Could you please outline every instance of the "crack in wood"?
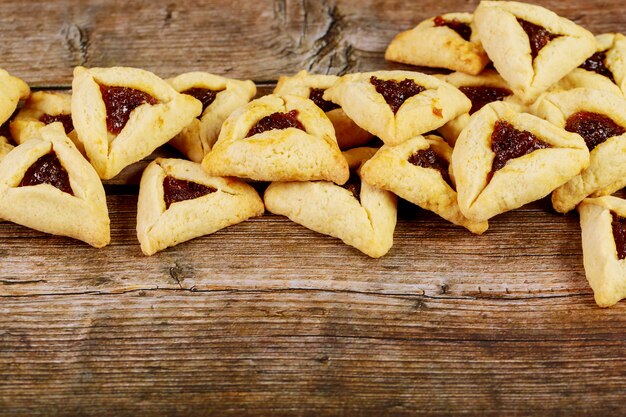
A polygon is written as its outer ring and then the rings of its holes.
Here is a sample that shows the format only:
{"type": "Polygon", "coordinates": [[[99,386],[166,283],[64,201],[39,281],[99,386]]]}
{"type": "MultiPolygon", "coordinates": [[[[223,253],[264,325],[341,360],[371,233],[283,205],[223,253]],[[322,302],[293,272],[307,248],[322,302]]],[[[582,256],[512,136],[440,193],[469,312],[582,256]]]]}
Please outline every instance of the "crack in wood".
{"type": "Polygon", "coordinates": [[[67,23],[62,26],[60,33],[63,43],[64,48],[69,52],[71,59],[78,65],[85,65],[88,60],[89,39],[87,31],[85,29],[74,23],[67,23]]]}
{"type": "Polygon", "coordinates": [[[19,285],[26,284],[43,283],[48,282],[44,279],[24,280],[16,280],[0,279],[0,284],[7,285],[19,285]]]}

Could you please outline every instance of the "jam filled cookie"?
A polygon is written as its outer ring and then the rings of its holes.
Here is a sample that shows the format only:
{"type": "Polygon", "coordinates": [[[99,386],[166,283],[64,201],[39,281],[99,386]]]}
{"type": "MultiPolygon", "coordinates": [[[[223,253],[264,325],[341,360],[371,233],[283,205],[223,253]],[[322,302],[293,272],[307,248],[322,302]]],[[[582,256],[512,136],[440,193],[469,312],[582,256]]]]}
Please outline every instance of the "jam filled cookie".
{"type": "Polygon", "coordinates": [[[0,69],[0,125],[7,121],[17,108],[19,101],[25,99],[29,96],[30,90],[29,86],[19,78],[11,76],[7,71],[0,69]]]}
{"type": "Polygon", "coordinates": [[[527,103],[531,103],[543,92],[585,61],[595,51],[596,43],[594,36],[589,32],[571,21],[561,17],[546,9],[535,5],[510,1],[486,1],[482,0],[475,12],[474,22],[480,39],[484,48],[498,71],[510,86],[514,93],[527,103]]]}
{"type": "Polygon", "coordinates": [[[372,186],[362,181],[358,169],[362,162],[374,153],[375,149],[355,148],[344,153],[350,163],[351,173],[350,180],[341,186],[325,181],[295,182],[275,182],[268,187],[264,196],[265,204],[269,212],[289,217],[293,221],[317,232],[338,238],[348,245],[352,246],[371,257],[377,258],[386,254],[392,246],[397,213],[397,197],[391,193],[372,186]]]}
{"type": "Polygon", "coordinates": [[[234,110],[247,104],[256,94],[256,85],[251,81],[242,81],[223,77],[204,72],[192,72],[179,75],[172,79],[167,80],[179,93],[190,95],[202,102],[203,113],[193,120],[190,124],[169,142],[173,146],[194,162],[200,163],[216,141],[224,121],[234,110]]]}
{"type": "Polygon", "coordinates": [[[469,123],[459,137],[452,155],[452,169],[456,179],[459,207],[465,216],[476,221],[484,221],[498,214],[520,207],[525,204],[542,198],[580,173],[589,163],[589,153],[584,141],[579,135],[565,131],[544,120],[529,114],[515,112],[507,103],[495,102],[489,104],[472,116],[469,123]]]}
{"type": "Polygon", "coordinates": [[[0,217],[7,220],[47,233],[75,238],[98,248],[105,246],[110,242],[109,220],[104,190],[101,181],[93,168],[84,158],[65,134],[62,124],[57,122],[39,129],[40,139],[27,141],[18,146],[5,156],[0,163],[0,217]]]}
{"type": "Polygon", "coordinates": [[[31,138],[40,136],[38,130],[47,125],[56,122],[60,122],[63,126],[66,134],[74,143],[80,152],[84,154],[84,148],[78,139],[73,125],[71,113],[71,95],[66,93],[56,92],[39,91],[31,94],[22,108],[10,123],[10,128],[11,134],[16,143],[20,144],[31,138]]]}
{"type": "Polygon", "coordinates": [[[378,72],[349,74],[344,76],[324,94],[324,98],[340,104],[348,116],[364,129],[382,139],[385,144],[396,145],[416,136],[436,129],[460,115],[469,112],[472,103],[466,96],[453,86],[432,76],[415,72],[401,71],[380,71],[378,72]]]}
{"type": "Polygon", "coordinates": [[[263,215],[264,209],[263,202],[255,190],[249,185],[239,180],[232,178],[211,177],[204,172],[199,164],[181,159],[163,159],[159,158],[148,165],[142,176],[138,200],[137,223],[137,234],[143,254],[151,255],[168,247],[173,246],[197,237],[213,233],[224,228],[241,222],[251,217],[263,215]]]}
{"type": "Polygon", "coordinates": [[[453,85],[469,98],[472,104],[471,108],[469,112],[461,115],[442,126],[438,130],[452,147],[453,147],[460,133],[465,127],[469,121],[471,115],[478,111],[487,104],[496,101],[504,101],[514,106],[518,107],[520,111],[524,108],[518,98],[514,96],[507,83],[494,70],[487,70],[479,75],[469,75],[461,72],[457,72],[437,77],[453,85]]]}
{"type": "Polygon", "coordinates": [[[406,200],[423,208],[434,212],[454,224],[465,227],[473,233],[481,234],[489,227],[486,221],[477,222],[467,219],[461,212],[458,205],[454,182],[449,171],[449,166],[452,153],[452,149],[442,138],[432,135],[424,137],[418,136],[408,140],[397,146],[384,145],[361,169],[361,175],[364,181],[371,185],[389,191],[406,200]]]}
{"type": "Polygon", "coordinates": [[[202,162],[203,168],[212,176],[232,176],[261,181],[293,181],[326,180],[342,184],[347,181],[349,174],[348,166],[337,145],[332,124],[321,109],[315,105],[313,101],[292,95],[280,96],[272,94],[253,101],[232,113],[224,124],[217,142],[202,162]]]}
{"type": "Polygon", "coordinates": [[[621,34],[614,34],[603,34],[596,37],[597,43],[597,49],[595,53],[588,58],[580,67],[576,68],[554,86],[551,90],[568,90],[576,88],[588,88],[601,90],[618,95],[623,95],[626,90],[626,37],[621,34]]]}
{"type": "Polygon", "coordinates": [[[102,179],[109,179],[115,176],[125,167],[147,156],[158,147],[164,144],[192,122],[203,111],[201,102],[188,95],[178,93],[167,83],[152,73],[140,69],[119,67],[107,68],[90,68],[76,67],[74,71],[72,103],[72,120],[79,139],[83,144],[88,158],[102,179]]]}
{"type": "Polygon", "coordinates": [[[333,75],[316,75],[310,74],[304,70],[291,77],[281,76],[274,91],[275,94],[282,95],[291,94],[312,100],[317,106],[323,110],[331,121],[335,130],[335,135],[340,149],[347,149],[362,145],[368,142],[372,139],[373,135],[362,129],[349,118],[340,106],[323,98],[324,92],[338,81],[340,77],[333,75]]]}
{"type": "Polygon", "coordinates": [[[398,34],[389,45],[385,54],[386,60],[419,66],[445,68],[475,75],[481,72],[489,60],[472,28],[473,15],[469,13],[449,13],[423,21],[413,29],[398,34]]]}
{"type": "Polygon", "coordinates": [[[601,198],[586,199],[578,206],[582,235],[583,258],[586,277],[593,291],[596,303],[601,307],[609,307],[626,297],[626,235],[626,200],[611,196],[599,197],[601,198]]]}
{"type": "Polygon", "coordinates": [[[550,93],[541,98],[533,107],[533,113],[566,130],[581,135],[590,151],[590,166],[553,193],[552,202],[555,209],[563,214],[571,210],[586,197],[593,194],[595,196],[610,194],[626,185],[626,101],[621,97],[598,90],[580,88],[567,91],[550,93]]]}

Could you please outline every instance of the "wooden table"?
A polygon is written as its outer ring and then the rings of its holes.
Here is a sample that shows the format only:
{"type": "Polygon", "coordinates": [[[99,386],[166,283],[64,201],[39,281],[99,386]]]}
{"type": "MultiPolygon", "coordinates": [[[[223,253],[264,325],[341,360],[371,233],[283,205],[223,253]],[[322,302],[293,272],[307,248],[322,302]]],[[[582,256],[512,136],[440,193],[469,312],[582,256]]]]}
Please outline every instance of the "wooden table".
{"type": "MultiPolygon", "coordinates": [[[[598,309],[584,275],[577,214],[556,215],[545,200],[494,218],[487,234],[478,238],[430,213],[402,203],[392,252],[376,261],[334,239],[317,234],[278,216],[267,215],[148,257],[142,256],[135,235],[137,185],[107,185],[113,244],[99,251],[65,238],[49,236],[9,223],[0,224],[0,416],[276,415],[331,416],[349,415],[478,414],[623,414],[626,383],[626,302],[609,309],[598,309]]],[[[450,11],[472,11],[477,1],[450,0],[402,1],[265,1],[223,0],[184,2],[149,1],[30,1],[7,0],[0,3],[1,66],[38,88],[69,88],[73,66],[138,66],[167,77],[191,69],[256,80],[267,93],[279,75],[304,69],[325,74],[404,67],[384,62],[382,52],[394,34],[430,16],[450,11]]],[[[626,30],[626,8],[621,0],[551,1],[541,3],[597,32],[626,30]]]]}

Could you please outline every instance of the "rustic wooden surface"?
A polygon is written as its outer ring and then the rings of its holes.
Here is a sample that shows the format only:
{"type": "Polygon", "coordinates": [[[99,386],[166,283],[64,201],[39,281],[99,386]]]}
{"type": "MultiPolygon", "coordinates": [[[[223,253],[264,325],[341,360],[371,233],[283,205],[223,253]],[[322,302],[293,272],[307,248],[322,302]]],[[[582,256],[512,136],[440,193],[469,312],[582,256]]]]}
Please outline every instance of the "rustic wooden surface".
{"type": "MultiPolygon", "coordinates": [[[[608,310],[597,308],[584,276],[577,215],[556,215],[545,200],[494,218],[486,235],[477,238],[425,211],[402,204],[392,252],[375,261],[331,238],[317,234],[277,216],[267,215],[145,258],[135,238],[136,186],[108,185],[113,245],[98,251],[66,238],[49,236],[7,222],[0,225],[0,416],[274,415],[331,416],[347,415],[486,415],[624,415],[623,395],[626,389],[626,302],[608,310]]],[[[134,65],[168,77],[183,70],[205,70],[271,84],[279,75],[305,68],[318,72],[340,72],[402,67],[384,62],[381,52],[394,34],[433,14],[475,8],[476,1],[451,0],[403,1],[223,1],[171,2],[142,0],[137,2],[19,1],[0,1],[0,35],[3,67],[39,88],[64,88],[71,83],[71,68],[79,63],[87,66],[134,65]]],[[[621,1],[551,1],[541,3],[597,32],[626,30],[625,7],[621,1]]]]}

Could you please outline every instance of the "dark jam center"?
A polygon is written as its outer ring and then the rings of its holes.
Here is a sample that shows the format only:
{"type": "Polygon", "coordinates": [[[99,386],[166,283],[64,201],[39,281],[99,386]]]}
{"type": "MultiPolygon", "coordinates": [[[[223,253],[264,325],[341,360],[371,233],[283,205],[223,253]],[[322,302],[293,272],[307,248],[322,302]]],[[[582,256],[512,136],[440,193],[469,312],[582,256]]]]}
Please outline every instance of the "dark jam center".
{"type": "Polygon", "coordinates": [[[559,36],[552,33],[546,29],[540,26],[521,19],[517,19],[518,22],[529,37],[530,44],[531,50],[531,55],[534,60],[537,56],[540,50],[544,48],[548,43],[559,36]]]}
{"type": "Polygon", "coordinates": [[[444,19],[441,15],[434,18],[434,23],[436,27],[446,26],[458,33],[464,40],[469,41],[472,33],[470,26],[468,24],[461,22],[456,19],[448,20],[444,19]]]}
{"type": "Polygon", "coordinates": [[[595,72],[608,78],[614,82],[614,77],[612,72],[605,66],[606,52],[596,52],[579,67],[586,70],[595,72]]]}
{"type": "Polygon", "coordinates": [[[391,108],[394,114],[395,114],[406,100],[425,91],[424,87],[420,86],[410,79],[406,79],[401,81],[391,80],[383,80],[373,76],[370,79],[370,83],[374,86],[377,92],[382,95],[385,100],[391,108]]]}
{"type": "Polygon", "coordinates": [[[184,180],[180,180],[170,176],[167,176],[164,181],[163,185],[164,189],[164,198],[167,209],[172,203],[198,198],[216,191],[216,189],[200,184],[184,180]]]}
{"type": "Polygon", "coordinates": [[[611,212],[613,220],[612,221],[612,227],[613,235],[617,251],[618,259],[622,260],[622,259],[626,258],[626,218],[621,217],[614,212],[611,212]]]}
{"type": "Polygon", "coordinates": [[[470,114],[475,113],[487,104],[496,101],[501,101],[512,94],[510,90],[503,88],[493,87],[479,86],[477,87],[460,87],[459,90],[465,94],[469,98],[472,103],[470,114]]]}
{"type": "Polygon", "coordinates": [[[47,125],[56,122],[62,123],[66,134],[68,134],[74,130],[73,124],[72,120],[71,115],[67,114],[51,115],[47,114],[43,114],[39,120],[47,125]]]}
{"type": "Polygon", "coordinates": [[[217,94],[224,90],[213,90],[205,88],[194,87],[186,90],[181,93],[184,94],[189,95],[199,100],[202,104],[202,113],[215,101],[217,94]]]}
{"type": "Polygon", "coordinates": [[[292,110],[286,113],[276,112],[259,120],[249,131],[246,137],[249,137],[270,130],[280,130],[290,128],[295,128],[306,131],[304,127],[297,118],[298,112],[297,110],[292,110]]]}
{"type": "Polygon", "coordinates": [[[340,106],[330,101],[323,99],[323,95],[325,91],[324,89],[311,88],[309,98],[321,109],[325,112],[328,112],[338,108],[340,108],[340,106]]]}
{"type": "Polygon", "coordinates": [[[25,186],[33,186],[41,184],[49,184],[70,195],[74,195],[70,183],[68,174],[62,165],[54,152],[50,152],[37,160],[34,164],[29,167],[19,185],[20,187],[25,186]]]}
{"type": "Polygon", "coordinates": [[[101,94],[106,107],[106,118],[108,131],[116,135],[120,133],[128,121],[133,110],[143,104],[147,103],[153,105],[159,103],[154,97],[142,91],[125,87],[100,85],[101,94]]]}
{"type": "Polygon", "coordinates": [[[416,152],[409,157],[408,162],[414,165],[425,168],[431,168],[439,171],[443,179],[452,187],[452,185],[448,171],[449,162],[430,149],[420,150],[416,152]]]}
{"type": "Polygon", "coordinates": [[[610,118],[600,114],[589,112],[578,112],[568,118],[566,124],[565,129],[570,132],[576,133],[583,137],[589,150],[590,151],[600,144],[604,142],[608,139],[615,136],[620,136],[626,132],[625,128],[617,124],[610,118]]]}
{"type": "Polygon", "coordinates": [[[356,199],[360,202],[361,182],[359,175],[355,172],[351,170],[350,176],[348,180],[342,187],[346,189],[351,192],[356,199]]]}
{"type": "Polygon", "coordinates": [[[530,132],[518,130],[509,123],[502,121],[497,121],[494,128],[491,138],[491,146],[492,150],[495,154],[490,177],[497,171],[505,166],[509,160],[521,157],[530,153],[536,150],[548,148],[551,146],[542,141],[530,132]]]}

